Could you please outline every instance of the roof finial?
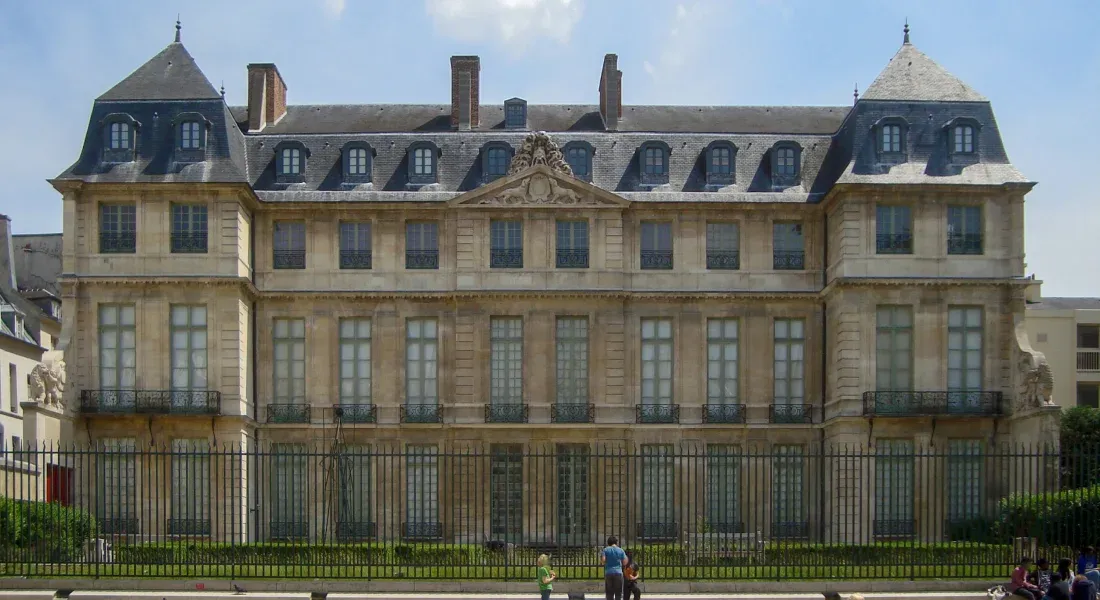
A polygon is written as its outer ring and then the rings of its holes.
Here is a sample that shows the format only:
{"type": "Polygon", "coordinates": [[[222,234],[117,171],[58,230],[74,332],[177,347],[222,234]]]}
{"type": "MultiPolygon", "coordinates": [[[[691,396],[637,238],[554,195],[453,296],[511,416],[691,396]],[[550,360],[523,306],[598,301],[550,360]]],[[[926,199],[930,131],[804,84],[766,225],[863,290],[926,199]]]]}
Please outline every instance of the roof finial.
{"type": "Polygon", "coordinates": [[[854,102],[858,102],[859,97],[858,84],[859,83],[856,83],[854,89],[853,95],[854,99],[854,102]]]}
{"type": "Polygon", "coordinates": [[[221,82],[220,90],[220,94],[224,101],[225,95],[224,81],[221,82]]]}
{"type": "Polygon", "coordinates": [[[181,42],[181,26],[180,17],[178,13],[177,15],[175,39],[176,44],[181,42]]]}
{"type": "Polygon", "coordinates": [[[907,19],[906,17],[904,28],[904,33],[903,44],[910,44],[910,37],[909,33],[910,31],[907,19]]]}

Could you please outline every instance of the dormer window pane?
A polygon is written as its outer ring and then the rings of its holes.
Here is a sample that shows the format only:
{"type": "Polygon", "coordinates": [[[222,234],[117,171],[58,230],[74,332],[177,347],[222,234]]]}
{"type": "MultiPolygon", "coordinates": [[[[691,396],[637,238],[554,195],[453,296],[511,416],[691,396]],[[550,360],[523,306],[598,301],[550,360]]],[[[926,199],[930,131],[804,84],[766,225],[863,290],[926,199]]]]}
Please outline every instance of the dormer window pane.
{"type": "Polygon", "coordinates": [[[196,149],[200,148],[201,139],[200,138],[200,128],[198,122],[190,121],[181,123],[180,138],[180,149],[196,149]]]}
{"type": "Polygon", "coordinates": [[[130,127],[128,123],[117,122],[110,125],[110,149],[115,150],[125,150],[130,148],[130,127]]]}
{"type": "Polygon", "coordinates": [[[655,147],[649,147],[645,149],[644,160],[644,171],[645,175],[662,176],[666,173],[666,163],[663,149],[655,147]]]}
{"type": "Polygon", "coordinates": [[[897,125],[887,125],[882,127],[882,146],[883,152],[893,153],[897,153],[901,152],[901,128],[897,125]]]}
{"type": "Polygon", "coordinates": [[[433,173],[433,168],[430,148],[419,148],[414,150],[414,174],[418,176],[431,176],[433,173]]]}
{"type": "Polygon", "coordinates": [[[368,174],[368,163],[367,150],[363,148],[353,148],[349,150],[348,163],[348,174],[355,176],[364,176],[368,174]]]}
{"type": "Polygon", "coordinates": [[[300,160],[301,154],[299,149],[295,148],[286,148],[282,150],[282,157],[281,166],[283,175],[296,175],[300,174],[300,160]]]}
{"type": "Polygon", "coordinates": [[[966,125],[957,125],[954,130],[954,139],[955,153],[971,153],[974,151],[973,136],[973,127],[966,125]]]}
{"type": "Polygon", "coordinates": [[[797,172],[795,158],[795,150],[792,148],[781,148],[777,150],[777,174],[781,176],[791,177],[795,176],[797,172]]]}
{"type": "Polygon", "coordinates": [[[495,178],[500,177],[506,174],[509,166],[510,159],[508,151],[503,148],[490,148],[487,152],[485,168],[487,178],[495,178]]]}
{"type": "Polygon", "coordinates": [[[587,148],[576,146],[568,149],[566,155],[566,159],[576,177],[580,179],[588,179],[590,176],[589,157],[587,148]]]}
{"type": "Polygon", "coordinates": [[[520,103],[506,104],[505,119],[505,127],[511,129],[522,129],[526,127],[526,108],[524,104],[520,103]]]}
{"type": "Polygon", "coordinates": [[[709,174],[718,175],[729,175],[731,172],[731,153],[729,148],[721,147],[712,149],[711,154],[710,168],[708,171],[709,174]]]}

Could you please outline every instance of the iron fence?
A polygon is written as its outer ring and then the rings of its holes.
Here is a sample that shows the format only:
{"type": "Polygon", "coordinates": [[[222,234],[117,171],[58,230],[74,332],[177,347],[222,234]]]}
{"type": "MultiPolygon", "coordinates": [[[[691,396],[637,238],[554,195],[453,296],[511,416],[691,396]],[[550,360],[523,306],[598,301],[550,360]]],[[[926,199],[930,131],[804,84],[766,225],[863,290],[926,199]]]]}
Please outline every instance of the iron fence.
{"type": "Polygon", "coordinates": [[[562,580],[601,579],[597,551],[612,534],[635,552],[646,579],[1004,578],[1020,555],[1071,558],[1077,545],[1095,544],[1100,533],[1100,486],[1058,490],[1064,464],[1095,474],[1100,452],[1080,450],[1071,458],[1047,448],[995,448],[981,440],[952,440],[930,449],[895,440],[867,447],[784,444],[649,444],[631,448],[585,444],[449,442],[445,445],[349,444],[334,438],[302,443],[272,443],[212,448],[191,440],[177,440],[167,447],[142,447],[138,442],[104,441],[95,448],[39,449],[8,453],[0,464],[0,576],[91,576],[336,578],[531,579],[538,554],[549,553],[562,580]]]}

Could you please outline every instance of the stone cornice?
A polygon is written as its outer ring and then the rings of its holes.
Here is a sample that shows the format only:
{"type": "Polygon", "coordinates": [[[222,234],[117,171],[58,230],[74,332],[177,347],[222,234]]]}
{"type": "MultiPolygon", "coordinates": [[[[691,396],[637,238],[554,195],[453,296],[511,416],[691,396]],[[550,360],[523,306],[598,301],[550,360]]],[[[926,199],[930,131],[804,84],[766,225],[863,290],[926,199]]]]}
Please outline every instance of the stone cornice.
{"type": "Polygon", "coordinates": [[[923,278],[919,277],[907,278],[840,277],[829,282],[819,295],[825,297],[840,288],[865,287],[916,287],[935,288],[958,287],[978,287],[997,286],[1026,287],[1035,281],[1021,278],[923,278]]]}
{"type": "MultiPolygon", "coordinates": [[[[58,278],[59,283],[68,290],[73,286],[90,285],[117,287],[147,287],[151,285],[226,287],[239,288],[244,289],[249,295],[254,297],[258,295],[258,290],[248,278],[227,276],[190,276],[186,277],[174,276],[96,276],[64,274],[58,278]]],[[[65,297],[76,294],[74,290],[65,297]]]]}
{"type": "Polygon", "coordinates": [[[819,204],[827,211],[829,207],[838,197],[855,192],[865,192],[910,195],[928,194],[977,195],[987,195],[992,191],[999,191],[1021,197],[1031,190],[1038,183],[1034,182],[1012,182],[992,185],[968,184],[930,184],[926,183],[912,184],[884,183],[838,183],[833,185],[819,204]]]}

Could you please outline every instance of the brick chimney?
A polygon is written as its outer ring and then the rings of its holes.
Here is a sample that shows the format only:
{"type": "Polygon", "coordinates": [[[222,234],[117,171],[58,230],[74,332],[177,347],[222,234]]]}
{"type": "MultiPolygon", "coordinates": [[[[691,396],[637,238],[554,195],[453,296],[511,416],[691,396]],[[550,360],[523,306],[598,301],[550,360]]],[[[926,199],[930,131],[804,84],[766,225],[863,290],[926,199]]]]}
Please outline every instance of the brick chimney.
{"type": "Polygon", "coordinates": [[[622,73],[617,68],[617,54],[607,54],[604,59],[599,88],[600,100],[600,112],[607,130],[613,131],[617,129],[618,120],[622,115],[622,96],[621,83],[622,73]]]}
{"type": "Polygon", "coordinates": [[[466,130],[479,127],[479,103],[480,99],[479,86],[480,60],[478,56],[451,56],[451,70],[452,91],[451,100],[451,126],[460,130],[466,130]]]}
{"type": "Polygon", "coordinates": [[[286,113],[286,96],[287,88],[285,82],[275,65],[271,63],[256,63],[248,65],[248,132],[258,132],[268,125],[278,122],[286,113]]]}
{"type": "Polygon", "coordinates": [[[11,225],[10,217],[0,214],[0,278],[0,289],[6,289],[10,291],[17,290],[15,255],[12,238],[11,225]]]}

